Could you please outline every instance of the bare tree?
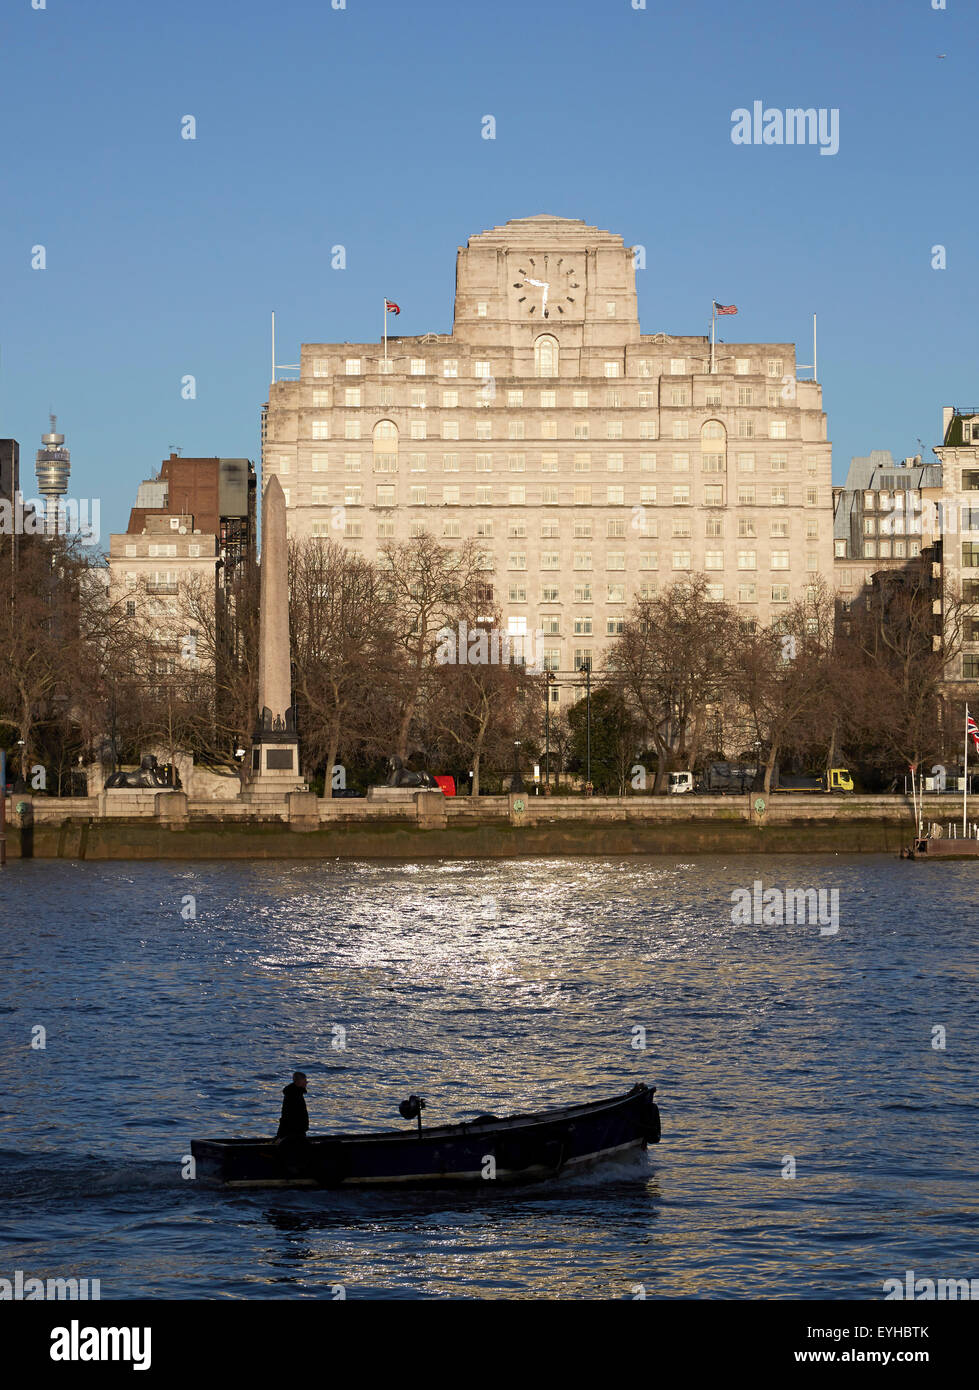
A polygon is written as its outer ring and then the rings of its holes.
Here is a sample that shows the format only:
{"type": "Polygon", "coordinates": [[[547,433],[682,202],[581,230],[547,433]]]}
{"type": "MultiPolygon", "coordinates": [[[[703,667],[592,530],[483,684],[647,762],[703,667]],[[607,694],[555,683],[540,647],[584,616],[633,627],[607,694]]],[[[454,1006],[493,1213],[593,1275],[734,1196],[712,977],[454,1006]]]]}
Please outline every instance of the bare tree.
{"type": "Polygon", "coordinates": [[[734,609],[710,597],[708,580],[702,575],[693,575],[689,580],[676,582],[653,597],[635,599],[623,631],[606,654],[607,678],[618,686],[644,724],[657,754],[657,769],[654,792],[663,792],[676,755],[707,708],[721,698],[728,678],[738,629],[734,609]]]}
{"type": "Polygon", "coordinates": [[[370,708],[380,689],[399,673],[401,661],[392,632],[392,605],[378,569],[333,540],[312,539],[291,544],[289,558],[294,687],[301,729],[304,760],[311,770],[325,757],[327,789],[343,738],[364,737],[370,727],[361,714],[370,708]]]}
{"type": "Polygon", "coordinates": [[[492,602],[492,590],[482,554],[471,541],[453,548],[441,546],[429,533],[401,544],[383,549],[380,564],[392,609],[395,638],[402,655],[403,669],[397,724],[394,734],[394,750],[401,758],[407,757],[414,722],[434,685],[437,669],[437,653],[440,631],[457,627],[467,615],[485,613],[492,602]]]}

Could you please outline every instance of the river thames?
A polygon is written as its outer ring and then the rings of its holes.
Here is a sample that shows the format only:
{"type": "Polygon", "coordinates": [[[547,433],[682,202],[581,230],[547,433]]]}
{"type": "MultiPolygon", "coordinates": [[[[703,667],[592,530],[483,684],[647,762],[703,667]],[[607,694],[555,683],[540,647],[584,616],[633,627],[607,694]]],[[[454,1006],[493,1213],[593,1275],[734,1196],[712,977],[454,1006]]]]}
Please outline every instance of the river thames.
{"type": "Polygon", "coordinates": [[[887,1278],[979,1276],[977,865],[908,863],[884,856],[728,856],[412,862],[124,863],[12,862],[0,875],[2,1086],[0,1125],[0,1276],[99,1278],[102,1298],[358,1298],[561,1299],[701,1298],[881,1299],[887,1278]],[[638,1158],[527,1189],[446,1192],[218,1191],[181,1175],[192,1137],[274,1133],[283,1087],[295,1067],[307,1071],[312,1132],[401,1128],[397,1102],[420,1091],[432,1124],[611,1096],[641,1079],[658,1087],[663,1140],[638,1158]],[[732,894],[754,886],[838,892],[838,930],[733,919],[732,894]]]}

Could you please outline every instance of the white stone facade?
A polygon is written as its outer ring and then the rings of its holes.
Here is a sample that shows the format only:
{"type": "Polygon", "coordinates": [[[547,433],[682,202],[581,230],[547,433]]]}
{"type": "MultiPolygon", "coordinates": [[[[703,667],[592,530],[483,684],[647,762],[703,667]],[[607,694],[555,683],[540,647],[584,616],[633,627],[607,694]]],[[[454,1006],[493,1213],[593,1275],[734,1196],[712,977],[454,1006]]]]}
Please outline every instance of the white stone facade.
{"type": "MultiPolygon", "coordinates": [[[[618,631],[633,596],[702,571],[718,595],[763,624],[803,593],[815,575],[833,576],[831,453],[819,384],[797,380],[794,344],[718,342],[712,369],[709,338],[640,333],[636,294],[636,254],[619,236],[570,219],[542,216],[517,220],[471,238],[458,252],[454,331],[389,339],[387,353],[375,342],[303,344],[299,378],[272,383],[264,424],[263,470],[278,477],[286,496],[290,537],[333,536],[367,557],[425,530],[448,543],[472,538],[486,554],[487,578],[512,634],[540,632],[538,660],[566,673],[599,656],[618,631]]],[[[725,316],[717,326],[728,331],[738,320],[725,316]]]]}

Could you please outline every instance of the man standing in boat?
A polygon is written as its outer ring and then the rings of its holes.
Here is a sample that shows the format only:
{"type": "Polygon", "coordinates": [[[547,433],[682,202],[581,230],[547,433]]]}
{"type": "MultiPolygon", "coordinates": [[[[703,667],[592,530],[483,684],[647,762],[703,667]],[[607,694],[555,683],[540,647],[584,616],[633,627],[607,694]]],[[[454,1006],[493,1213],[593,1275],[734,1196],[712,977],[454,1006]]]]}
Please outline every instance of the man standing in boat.
{"type": "Polygon", "coordinates": [[[309,1127],[309,1120],[305,1097],[307,1086],[306,1074],[298,1071],[293,1073],[292,1082],[283,1088],[283,1101],[281,1115],[276,1137],[281,1140],[304,1141],[309,1127]]]}

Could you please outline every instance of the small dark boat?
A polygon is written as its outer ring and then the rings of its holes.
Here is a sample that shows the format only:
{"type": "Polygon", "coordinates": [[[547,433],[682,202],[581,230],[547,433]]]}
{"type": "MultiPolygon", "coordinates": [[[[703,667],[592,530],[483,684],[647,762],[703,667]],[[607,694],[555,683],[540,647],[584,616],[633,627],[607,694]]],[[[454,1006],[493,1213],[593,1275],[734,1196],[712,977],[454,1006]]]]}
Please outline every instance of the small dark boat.
{"type": "Polygon", "coordinates": [[[312,1136],[303,1141],[239,1138],[192,1140],[191,1147],[198,1176],[241,1187],[296,1186],[331,1188],[365,1185],[407,1184],[437,1186],[474,1184],[490,1181],[509,1184],[549,1178],[660,1141],[660,1117],[653,1099],[656,1088],[640,1084],[616,1098],[501,1119],[487,1114],[465,1123],[422,1129],[419,1106],[401,1105],[402,1114],[419,1120],[418,1130],[344,1135],[312,1136]]]}

